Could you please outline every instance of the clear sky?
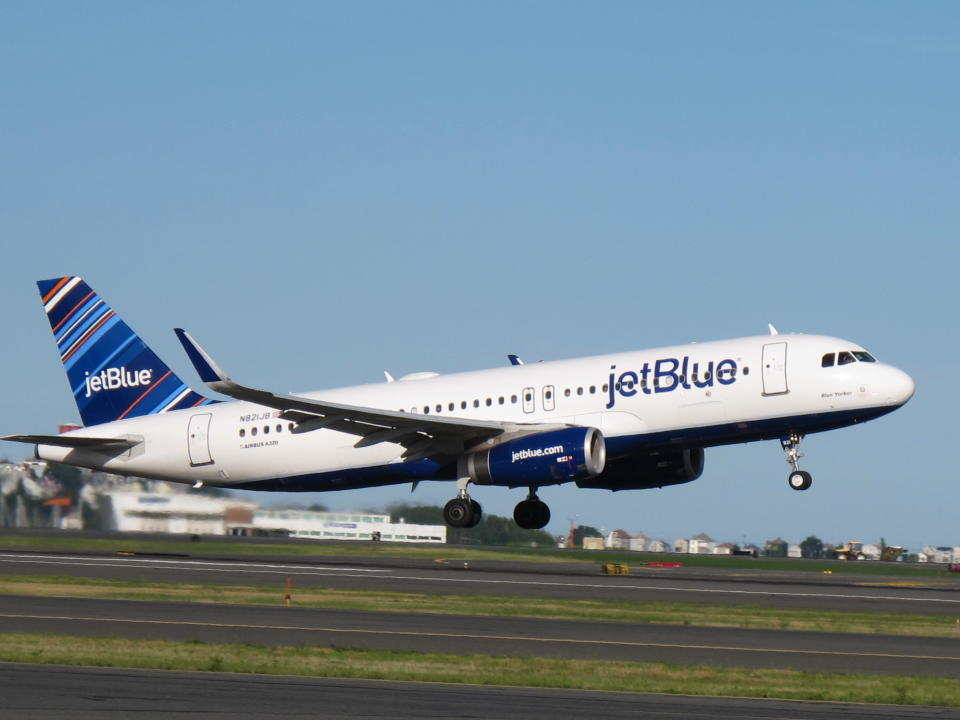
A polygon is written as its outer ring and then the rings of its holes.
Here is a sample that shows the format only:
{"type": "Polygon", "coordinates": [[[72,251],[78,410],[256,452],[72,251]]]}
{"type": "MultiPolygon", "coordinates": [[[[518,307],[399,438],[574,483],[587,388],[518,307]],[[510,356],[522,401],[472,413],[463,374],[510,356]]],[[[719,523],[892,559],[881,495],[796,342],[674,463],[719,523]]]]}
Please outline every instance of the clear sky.
{"type": "MultiPolygon", "coordinates": [[[[53,2],[8,0],[0,5],[0,219],[4,351],[0,434],[48,432],[76,415],[33,282],[69,273],[83,275],[187,381],[202,389],[170,329],[184,325],[240,381],[281,391],[321,389],[424,370],[447,372],[503,365],[509,351],[535,361],[764,333],[770,321],[781,331],[832,334],[853,340],[914,376],[918,394],[904,409],[863,426],[807,437],[803,466],[814,474],[814,488],[801,494],[786,487],[787,464],[777,442],[710,449],[703,478],[686,486],[615,494],[570,486],[543,490],[559,534],[574,515],[580,523],[670,539],[706,531],[719,541],[884,539],[907,546],[959,544],[957,461],[957,240],[960,205],[960,6],[952,2],[484,2],[53,2]]],[[[443,502],[454,494],[449,483],[304,496],[344,510],[396,501],[443,502]]],[[[487,512],[509,515],[523,492],[488,487],[475,493],[487,512]]],[[[21,459],[27,448],[3,442],[0,453],[21,459]]]]}

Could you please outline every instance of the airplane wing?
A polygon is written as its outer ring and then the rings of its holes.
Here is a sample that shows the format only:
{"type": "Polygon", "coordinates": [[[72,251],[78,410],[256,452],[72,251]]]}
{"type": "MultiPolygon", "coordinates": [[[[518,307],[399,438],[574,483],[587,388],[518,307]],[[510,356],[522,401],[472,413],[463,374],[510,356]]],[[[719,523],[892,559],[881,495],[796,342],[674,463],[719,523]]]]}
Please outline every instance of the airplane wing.
{"type": "Polygon", "coordinates": [[[216,391],[231,397],[280,410],[282,418],[297,423],[293,433],[301,433],[321,429],[328,429],[361,436],[354,447],[361,448],[384,442],[399,444],[405,448],[402,459],[407,462],[428,457],[441,463],[452,459],[480,443],[504,434],[523,435],[563,427],[558,424],[523,424],[422,415],[342,404],[292,395],[278,395],[271,392],[240,385],[229,378],[191,336],[178,327],[175,332],[203,382],[216,391]]]}
{"type": "Polygon", "coordinates": [[[102,450],[115,450],[129,448],[139,444],[143,440],[135,440],[127,438],[109,438],[54,435],[11,435],[0,437],[0,440],[65,447],[77,449],[102,450]]]}

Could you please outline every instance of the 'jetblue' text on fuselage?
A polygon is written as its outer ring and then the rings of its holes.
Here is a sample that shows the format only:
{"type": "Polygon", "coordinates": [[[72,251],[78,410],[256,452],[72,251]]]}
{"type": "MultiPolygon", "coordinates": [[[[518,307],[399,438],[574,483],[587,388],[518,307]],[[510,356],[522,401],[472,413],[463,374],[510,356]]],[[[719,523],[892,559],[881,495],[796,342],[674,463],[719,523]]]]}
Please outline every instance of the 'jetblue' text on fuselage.
{"type": "Polygon", "coordinates": [[[656,360],[653,364],[645,362],[638,371],[630,370],[618,372],[615,365],[611,366],[608,382],[606,387],[609,399],[605,408],[609,409],[614,406],[618,394],[623,397],[632,397],[638,393],[649,394],[670,392],[680,388],[684,389],[713,387],[716,382],[722,385],[730,385],[736,381],[737,363],[731,359],[703,363],[699,361],[692,361],[688,355],[681,358],[665,358],[656,360]]]}

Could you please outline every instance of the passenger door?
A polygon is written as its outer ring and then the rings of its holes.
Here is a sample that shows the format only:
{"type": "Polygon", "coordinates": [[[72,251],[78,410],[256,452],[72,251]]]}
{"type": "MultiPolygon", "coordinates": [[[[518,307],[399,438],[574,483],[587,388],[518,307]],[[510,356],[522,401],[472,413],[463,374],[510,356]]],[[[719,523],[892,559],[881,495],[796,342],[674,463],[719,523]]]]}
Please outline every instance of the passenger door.
{"type": "Polygon", "coordinates": [[[788,393],[786,370],[787,342],[782,342],[764,344],[762,352],[763,382],[763,395],[773,395],[788,393]]]}

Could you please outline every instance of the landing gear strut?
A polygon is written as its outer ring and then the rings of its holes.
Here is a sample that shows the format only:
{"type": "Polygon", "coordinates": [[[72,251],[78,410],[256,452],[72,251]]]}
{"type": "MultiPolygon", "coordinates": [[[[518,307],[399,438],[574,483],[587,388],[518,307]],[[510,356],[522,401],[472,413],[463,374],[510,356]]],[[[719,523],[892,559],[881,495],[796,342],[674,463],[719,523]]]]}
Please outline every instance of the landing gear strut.
{"type": "Polygon", "coordinates": [[[514,512],[514,519],[518,526],[524,529],[541,529],[547,525],[551,516],[549,507],[537,497],[535,488],[531,487],[530,492],[527,498],[516,505],[514,512]]]}
{"type": "Polygon", "coordinates": [[[799,491],[808,489],[812,484],[812,477],[810,473],[799,469],[799,458],[804,455],[799,449],[802,436],[795,434],[791,434],[790,436],[781,438],[781,444],[786,454],[786,461],[791,464],[793,468],[788,477],[788,483],[791,488],[799,491]]]}
{"type": "Polygon", "coordinates": [[[470,482],[470,478],[460,478],[458,482],[458,496],[447,503],[444,508],[443,513],[444,520],[450,527],[459,528],[473,528],[479,523],[482,516],[482,509],[479,503],[471,498],[467,491],[467,486],[470,482]]]}

